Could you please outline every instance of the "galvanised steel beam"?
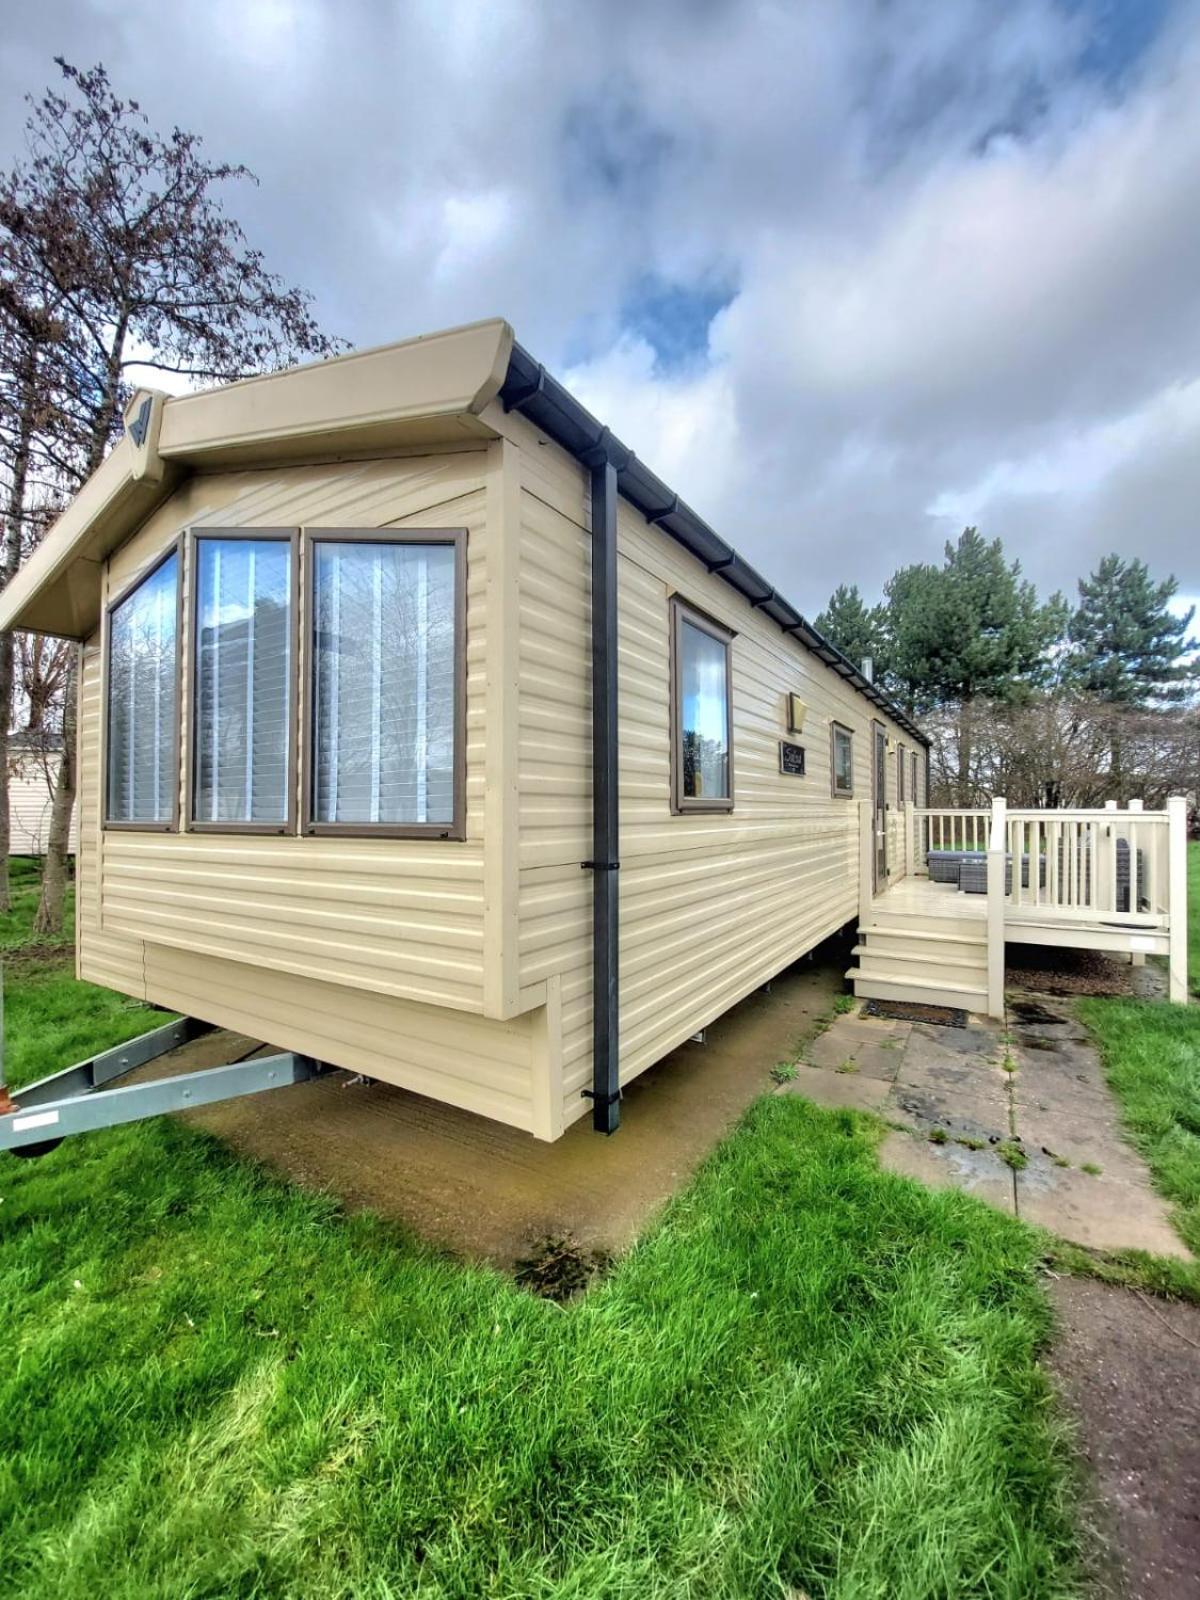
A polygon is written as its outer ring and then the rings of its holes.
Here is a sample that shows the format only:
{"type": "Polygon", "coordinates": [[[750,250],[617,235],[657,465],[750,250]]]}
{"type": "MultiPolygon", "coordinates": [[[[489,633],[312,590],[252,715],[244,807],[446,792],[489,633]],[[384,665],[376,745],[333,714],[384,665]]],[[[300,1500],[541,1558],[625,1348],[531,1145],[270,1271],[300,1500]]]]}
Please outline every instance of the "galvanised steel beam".
{"type": "Polygon", "coordinates": [[[33,1106],[27,1103],[26,1091],[18,1091],[17,1109],[0,1118],[0,1150],[42,1152],[68,1136],[207,1105],[313,1079],[327,1069],[311,1057],[285,1053],[137,1084],[84,1091],[33,1106]]]}
{"type": "Polygon", "coordinates": [[[15,1097],[20,1107],[28,1107],[92,1092],[109,1082],[211,1031],[213,1025],[188,1017],[182,1017],[22,1088],[15,1097]]]}

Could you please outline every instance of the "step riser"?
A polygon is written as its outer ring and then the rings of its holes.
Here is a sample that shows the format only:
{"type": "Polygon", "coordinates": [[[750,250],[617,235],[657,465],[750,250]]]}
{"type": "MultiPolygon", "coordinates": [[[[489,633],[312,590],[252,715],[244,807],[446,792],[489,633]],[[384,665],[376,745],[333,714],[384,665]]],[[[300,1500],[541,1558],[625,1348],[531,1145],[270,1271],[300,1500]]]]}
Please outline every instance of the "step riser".
{"type": "Polygon", "coordinates": [[[986,987],[987,970],[985,965],[875,957],[867,953],[857,953],[858,970],[863,976],[901,982],[915,979],[926,982],[947,983],[970,988],[986,987]]]}
{"type": "Polygon", "coordinates": [[[856,997],[904,1001],[919,1004],[940,1004],[978,1013],[986,1011],[986,990],[957,987],[953,985],[916,987],[900,981],[871,978],[852,972],[856,997]]]}
{"type": "Polygon", "coordinates": [[[859,929],[859,940],[869,952],[885,957],[919,955],[932,962],[943,960],[986,965],[986,942],[937,938],[926,934],[909,932],[902,933],[870,927],[859,929]]]}

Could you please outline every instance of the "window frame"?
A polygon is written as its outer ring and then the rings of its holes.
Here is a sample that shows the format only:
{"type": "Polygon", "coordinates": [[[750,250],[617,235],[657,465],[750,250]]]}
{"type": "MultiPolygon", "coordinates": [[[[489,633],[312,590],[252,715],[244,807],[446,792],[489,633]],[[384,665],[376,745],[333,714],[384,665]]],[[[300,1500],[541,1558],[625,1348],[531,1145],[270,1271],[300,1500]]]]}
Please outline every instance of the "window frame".
{"type": "Polygon", "coordinates": [[[908,752],[904,744],[898,741],[897,746],[897,805],[904,805],[908,797],[908,777],[905,767],[908,752]]]}
{"type": "Polygon", "coordinates": [[[240,528],[208,526],[190,529],[187,538],[189,589],[188,688],[186,718],[186,827],[188,832],[242,835],[294,835],[297,830],[297,777],[301,731],[298,727],[300,619],[300,528],[240,528]],[[195,817],[196,797],[197,706],[199,676],[196,652],[199,639],[199,545],[205,541],[239,541],[288,542],[291,554],[288,594],[291,608],[291,669],[288,676],[288,705],[286,722],[288,737],[286,818],[280,822],[204,820],[195,817]]]}
{"type": "Polygon", "coordinates": [[[830,729],[831,797],[836,798],[853,799],[855,794],[854,775],[854,728],[833,719],[830,729]],[[839,788],[837,780],[837,766],[836,755],[837,737],[840,732],[848,738],[850,753],[850,788],[839,788]]]}
{"type": "Polygon", "coordinates": [[[918,753],[915,747],[910,750],[910,773],[912,793],[912,803],[919,806],[919,778],[918,753]]]}
{"type": "Polygon", "coordinates": [[[181,820],[181,735],[185,648],[184,631],[184,538],[180,533],[149,564],[124,586],[105,604],[102,631],[103,701],[101,778],[102,786],[102,830],[163,834],[179,833],[181,820]],[[173,556],[177,558],[175,624],[175,713],[171,721],[172,733],[170,761],[175,773],[170,818],[162,821],[113,818],[110,814],[110,770],[112,695],[112,615],[164,566],[173,556]]]}
{"type": "Polygon", "coordinates": [[[736,633],[676,593],[670,596],[670,666],[669,679],[671,758],[671,814],[678,815],[732,813],[735,805],[735,770],[732,645],[736,633]],[[682,627],[686,621],[722,644],[725,652],[725,695],[728,742],[727,760],[729,793],[727,797],[699,798],[683,795],[682,707],[680,703],[680,669],[682,642],[682,627]]]}
{"type": "Polygon", "coordinates": [[[300,532],[303,571],[302,594],[303,621],[299,652],[302,692],[300,833],[306,837],[421,839],[460,842],[466,839],[466,660],[467,572],[466,553],[468,530],[464,527],[438,528],[383,528],[303,527],[300,532]],[[442,544],[454,550],[454,655],[452,779],[453,801],[451,821],[425,824],[320,822],[314,817],[313,788],[316,730],[314,712],[315,550],[319,544],[442,544]]]}

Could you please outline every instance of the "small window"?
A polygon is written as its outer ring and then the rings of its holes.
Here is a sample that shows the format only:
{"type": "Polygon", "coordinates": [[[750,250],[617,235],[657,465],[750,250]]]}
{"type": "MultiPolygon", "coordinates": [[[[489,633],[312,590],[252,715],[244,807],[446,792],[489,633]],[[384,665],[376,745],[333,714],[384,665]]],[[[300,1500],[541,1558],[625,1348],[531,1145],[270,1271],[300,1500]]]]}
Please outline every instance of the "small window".
{"type": "Polygon", "coordinates": [[[106,822],[112,825],[165,830],[176,826],[179,784],[178,713],[179,554],[175,548],[109,611],[108,656],[106,822]]]}
{"type": "Polygon", "coordinates": [[[853,737],[852,730],[835,722],[832,726],[832,792],[834,796],[852,796],[854,791],[853,778],[853,737]]]}
{"type": "Polygon", "coordinates": [[[897,753],[897,798],[898,804],[903,805],[906,800],[906,753],[904,745],[899,743],[897,753]]]}
{"type": "Polygon", "coordinates": [[[730,655],[731,633],[676,598],[672,602],[672,660],[673,706],[672,796],[674,812],[731,810],[733,805],[732,768],[732,711],[730,655]]]}
{"type": "Polygon", "coordinates": [[[911,798],[914,804],[919,804],[918,783],[918,760],[917,755],[914,750],[910,755],[911,785],[911,798]]]}
{"type": "Polygon", "coordinates": [[[349,833],[367,832],[450,837],[463,835],[462,681],[465,533],[373,534],[310,534],[311,727],[306,800],[307,830],[349,833]]]}
{"type": "Polygon", "coordinates": [[[294,824],[292,771],[294,651],[294,536],[290,533],[240,533],[198,534],[195,539],[194,692],[192,822],[198,828],[284,831],[294,824]]]}

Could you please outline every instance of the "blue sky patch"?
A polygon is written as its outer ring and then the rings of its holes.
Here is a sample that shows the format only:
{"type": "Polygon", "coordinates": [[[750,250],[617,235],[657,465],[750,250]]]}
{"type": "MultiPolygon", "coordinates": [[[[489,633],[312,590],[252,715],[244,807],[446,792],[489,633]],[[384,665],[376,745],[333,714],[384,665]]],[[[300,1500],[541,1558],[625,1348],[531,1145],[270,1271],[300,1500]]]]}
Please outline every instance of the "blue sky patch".
{"type": "Polygon", "coordinates": [[[709,328],[713,320],[734,298],[734,289],[727,283],[686,284],[669,282],[654,275],[646,275],[621,306],[620,319],[623,328],[645,339],[655,351],[657,368],[661,371],[675,371],[703,358],[707,348],[709,328]]]}

